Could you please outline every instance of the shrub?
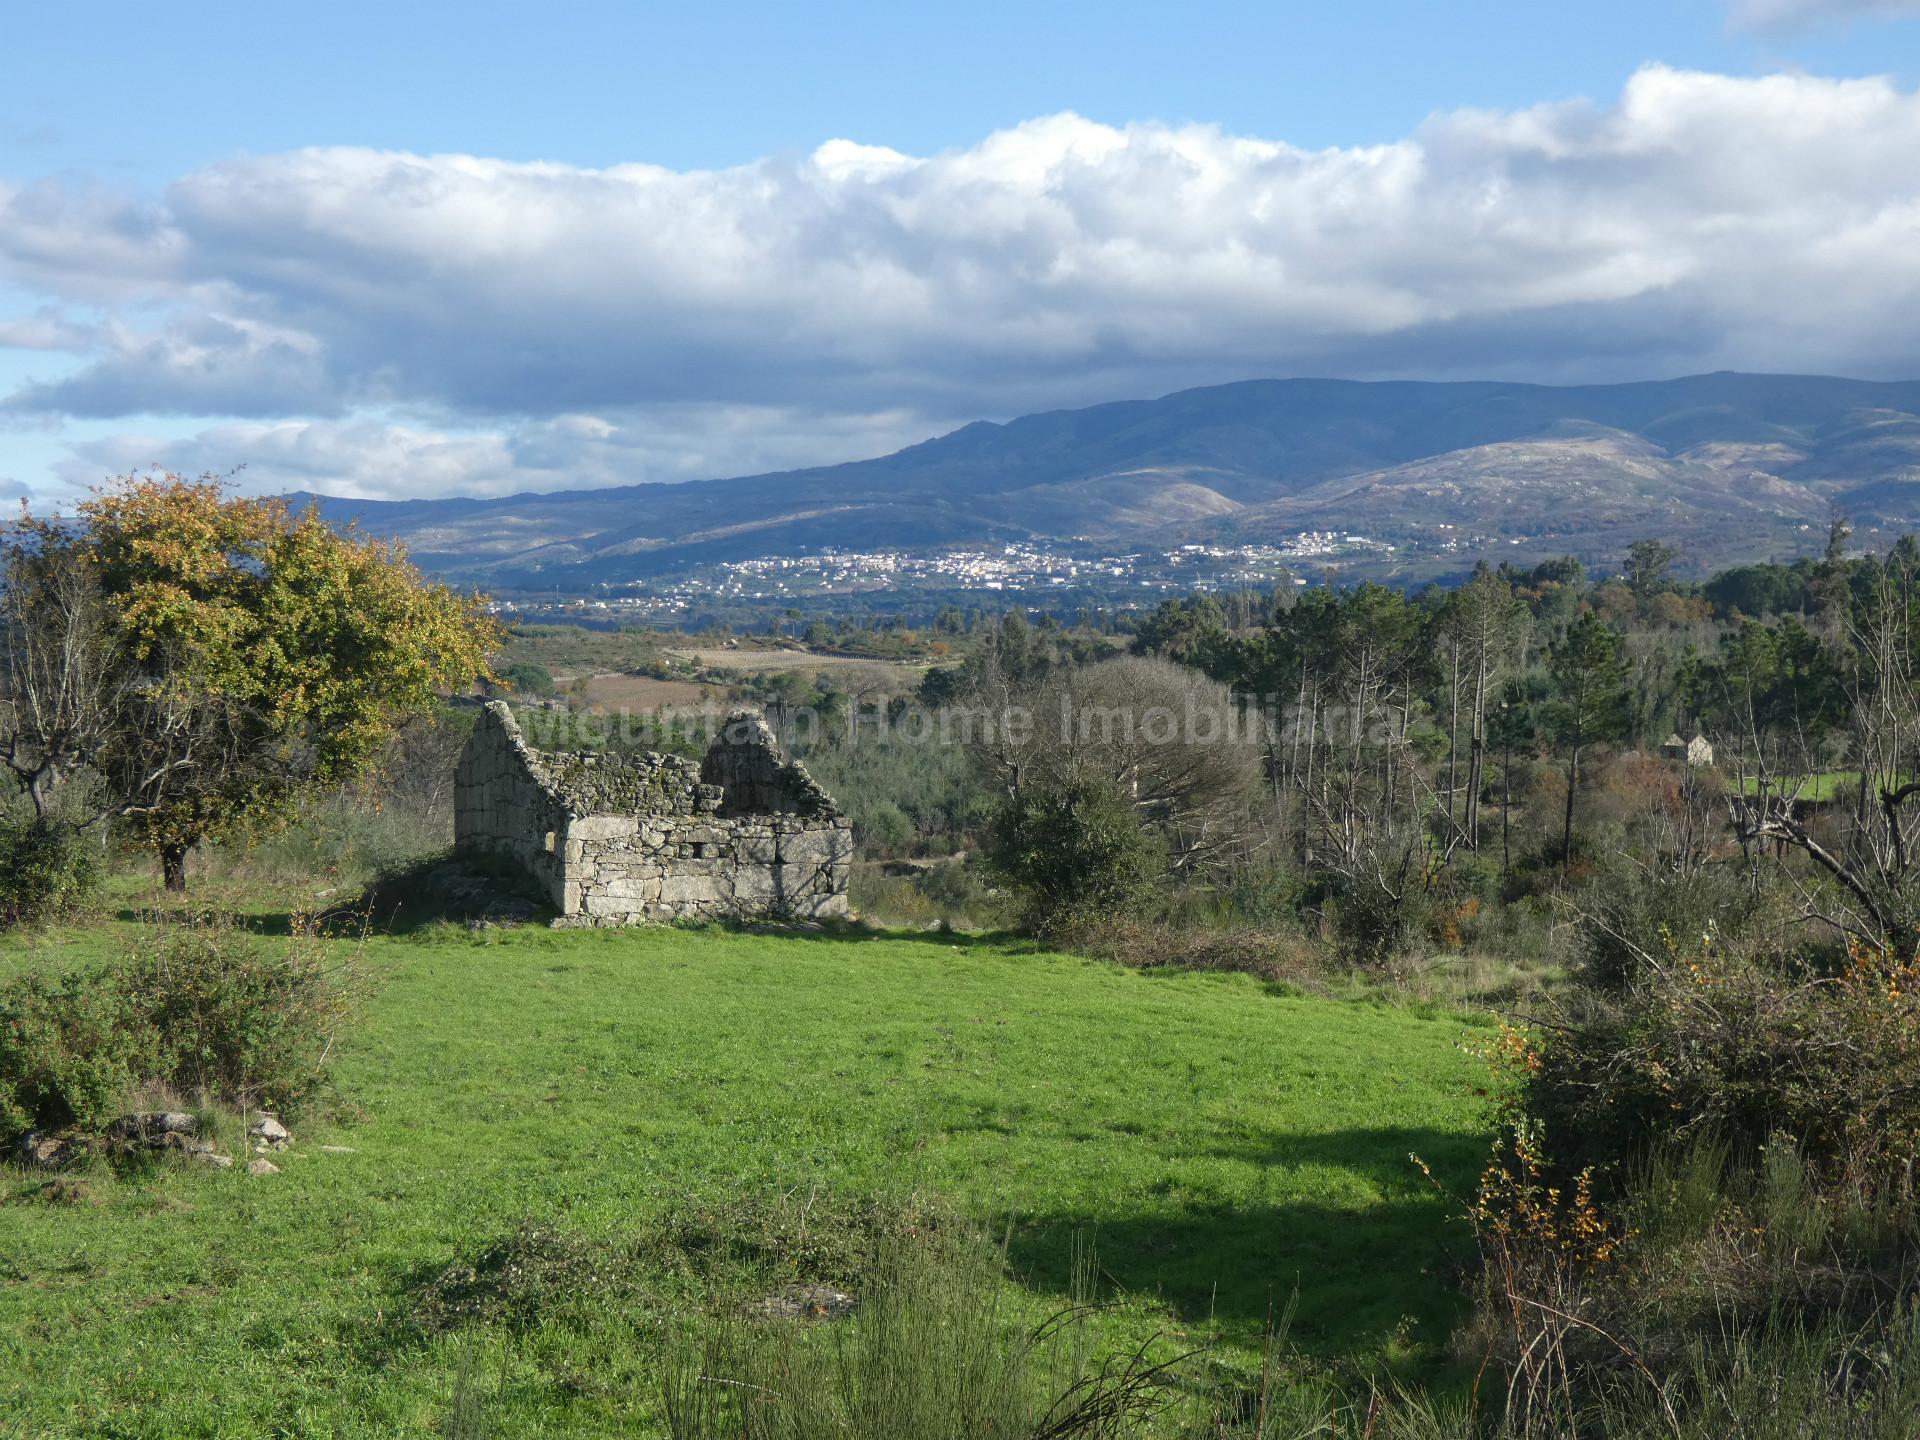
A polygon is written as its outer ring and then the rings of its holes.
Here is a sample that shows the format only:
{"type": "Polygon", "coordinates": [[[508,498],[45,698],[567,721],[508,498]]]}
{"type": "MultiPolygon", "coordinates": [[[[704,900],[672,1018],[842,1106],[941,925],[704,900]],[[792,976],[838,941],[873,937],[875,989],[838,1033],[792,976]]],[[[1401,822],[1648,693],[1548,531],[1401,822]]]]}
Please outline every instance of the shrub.
{"type": "Polygon", "coordinates": [[[862,814],[855,816],[856,838],[863,852],[874,855],[897,855],[911,851],[916,837],[916,829],[910,817],[895,803],[884,800],[869,805],[862,814]]]}
{"type": "Polygon", "coordinates": [[[0,987],[0,1125],[13,1134],[29,1128],[99,1130],[123,1110],[133,1093],[151,1087],[292,1114],[322,1090],[333,1040],[353,1007],[358,988],[356,961],[335,961],[317,939],[298,935],[278,945],[223,921],[157,926],[127,961],[54,978],[21,975],[0,987]]]}
{"type": "Polygon", "coordinates": [[[51,977],[23,974],[0,987],[0,1131],[10,1135],[34,1128],[102,1129],[145,1073],[160,1070],[155,1032],[138,1022],[120,988],[98,972],[51,977]]]}
{"type": "Polygon", "coordinates": [[[511,694],[544,697],[555,694],[555,685],[551,673],[541,665],[523,661],[508,665],[497,674],[501,685],[492,688],[511,694]]]}
{"type": "Polygon", "coordinates": [[[1618,995],[1588,993],[1541,1046],[1525,1102],[1557,1135],[1582,1138],[1582,1162],[1617,1162],[1655,1145],[1719,1138],[1745,1160],[1779,1134],[1793,1136],[1816,1171],[1834,1183],[1907,1188],[1920,1126],[1920,965],[1854,947],[1838,975],[1801,970],[1783,957],[1727,946],[1710,926],[1685,945],[1675,939],[1656,944],[1644,974],[1618,995]]]}
{"type": "Polygon", "coordinates": [[[997,898],[978,867],[961,860],[934,865],[916,877],[915,884],[942,915],[949,918],[965,917],[977,920],[990,920],[1000,908],[997,898]]]}
{"type": "Polygon", "coordinates": [[[1334,942],[1355,962],[1366,965],[1386,965],[1407,952],[1426,912],[1427,896],[1417,879],[1383,865],[1377,872],[1331,876],[1325,881],[1327,898],[1322,911],[1334,942]]]}
{"type": "Polygon", "coordinates": [[[1585,910],[1580,927],[1582,979],[1599,988],[1616,992],[1638,977],[1646,952],[1664,948],[1663,936],[1696,936],[1704,925],[1712,924],[1724,939],[1752,933],[1764,915],[1744,877],[1731,867],[1717,864],[1683,872],[1624,864],[1606,872],[1581,901],[1585,910]]]}
{"type": "Polygon", "coordinates": [[[69,914],[83,902],[98,882],[102,866],[98,849],[71,827],[23,816],[0,817],[0,927],[39,923],[69,914]]]}
{"type": "Polygon", "coordinates": [[[156,1035],[164,1073],[155,1077],[177,1091],[270,1110],[284,1117],[299,1110],[323,1088],[331,1046],[359,999],[357,962],[337,960],[317,938],[298,934],[278,947],[227,921],[201,921],[166,926],[117,973],[116,980],[138,1021],[156,1035]]]}
{"type": "Polygon", "coordinates": [[[1297,871],[1269,862],[1243,864],[1232,871],[1221,887],[1225,911],[1230,918],[1252,926],[1277,929],[1294,928],[1306,903],[1307,886],[1297,871]]]}
{"type": "Polygon", "coordinates": [[[1077,776],[1055,787],[1027,787],[1001,804],[993,819],[988,855],[991,866],[1023,892],[1023,922],[1042,934],[1069,926],[1080,918],[1135,914],[1152,898],[1165,872],[1165,845],[1142,827],[1129,802],[1114,783],[1077,776]]]}

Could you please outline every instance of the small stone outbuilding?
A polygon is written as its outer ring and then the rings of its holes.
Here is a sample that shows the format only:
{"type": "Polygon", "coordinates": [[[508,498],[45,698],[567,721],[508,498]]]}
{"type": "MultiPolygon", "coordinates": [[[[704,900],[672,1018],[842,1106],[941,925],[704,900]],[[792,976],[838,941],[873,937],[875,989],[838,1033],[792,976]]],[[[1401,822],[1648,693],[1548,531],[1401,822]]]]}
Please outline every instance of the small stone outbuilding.
{"type": "Polygon", "coordinates": [[[463,856],[513,867],[537,885],[557,913],[557,926],[607,926],[686,919],[795,919],[845,916],[852,852],[850,822],[802,766],[783,757],[765,719],[751,711],[730,715],[701,762],[663,754],[620,752],[543,753],[528,746],[506,704],[485,705],[459,763],[456,778],[456,845],[463,856]]]}
{"type": "Polygon", "coordinates": [[[1670,761],[1681,762],[1690,767],[1711,767],[1714,761],[1714,746],[1698,732],[1690,741],[1683,741],[1678,733],[1671,733],[1661,747],[1662,757],[1670,761]]]}

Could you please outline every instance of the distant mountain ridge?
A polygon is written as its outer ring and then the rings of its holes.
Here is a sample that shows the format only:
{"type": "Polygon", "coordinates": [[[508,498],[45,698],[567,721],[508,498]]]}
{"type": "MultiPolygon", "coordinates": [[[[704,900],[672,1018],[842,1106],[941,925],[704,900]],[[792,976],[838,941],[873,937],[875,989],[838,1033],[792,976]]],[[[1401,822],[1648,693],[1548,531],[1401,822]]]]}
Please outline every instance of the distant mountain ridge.
{"type": "Polygon", "coordinates": [[[365,501],[311,496],[326,516],[404,540],[423,567],[504,585],[578,586],[658,574],[697,563],[844,549],[913,548],[1046,538],[1118,543],[1278,539],[1305,529],[1359,530],[1418,549],[1459,535],[1521,541],[1537,549],[1603,552],[1649,533],[1678,541],[1717,561],[1763,554],[1842,508],[1864,521],[1894,526],[1920,523],[1920,383],[1723,372],[1671,380],[1573,388],[1500,382],[1253,380],[992,423],[982,421],[887,456],[839,465],[723,480],[472,499],[365,501]]]}

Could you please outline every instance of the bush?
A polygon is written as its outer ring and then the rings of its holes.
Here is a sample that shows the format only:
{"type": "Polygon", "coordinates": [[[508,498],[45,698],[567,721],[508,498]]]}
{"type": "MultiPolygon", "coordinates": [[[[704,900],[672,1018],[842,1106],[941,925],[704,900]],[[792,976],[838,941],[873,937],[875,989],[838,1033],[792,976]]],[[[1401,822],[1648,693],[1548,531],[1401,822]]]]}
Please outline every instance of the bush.
{"type": "Polygon", "coordinates": [[[543,666],[529,662],[517,662],[507,666],[498,673],[499,686],[492,688],[510,695],[522,695],[545,697],[555,694],[555,685],[551,673],[543,666]]]}
{"type": "Polygon", "coordinates": [[[1644,973],[1617,996],[1588,992],[1539,1048],[1525,1103],[1556,1135],[1582,1138],[1577,1163],[1609,1164],[1634,1156],[1650,1146],[1718,1138],[1744,1162],[1779,1135],[1792,1136],[1816,1171],[1831,1183],[1907,1190],[1920,1131],[1920,965],[1855,948],[1837,975],[1802,969],[1787,957],[1729,946],[1709,926],[1686,944],[1669,938],[1648,949],[1644,973]]]}
{"type": "Polygon", "coordinates": [[[1165,871],[1165,845],[1142,827],[1126,796],[1112,782],[1075,776],[1056,787],[1026,787],[999,807],[992,824],[988,857],[992,867],[1023,892],[1023,922],[1041,934],[1068,927],[1082,919],[1136,914],[1154,896],[1165,871]]]}
{"type": "Polygon", "coordinates": [[[141,947],[123,963],[52,978],[22,975],[0,987],[0,1125],[8,1131],[69,1128],[96,1133],[125,1109],[136,1091],[153,1088],[292,1115],[322,1091],[332,1042],[352,1009],[357,993],[355,961],[336,962],[317,939],[298,935],[277,945],[223,921],[155,926],[141,947]]]}
{"type": "Polygon", "coordinates": [[[1301,912],[1307,905],[1308,885],[1299,873],[1270,861],[1244,864],[1232,871],[1220,887],[1225,917],[1252,926],[1276,929],[1297,929],[1301,912]]]}
{"type": "Polygon", "coordinates": [[[1783,949],[1756,908],[1725,905],[1739,887],[1711,874],[1597,886],[1601,916],[1576,983],[1537,1036],[1503,1028],[1491,1058],[1512,1080],[1503,1102],[1507,1127],[1470,1208],[1485,1265],[1475,1320],[1462,1349],[1500,1356],[1509,1371],[1507,1433],[1560,1433],[1577,1413],[1590,1417],[1592,1434],[1623,1434],[1664,1416],[1666,1433],[1704,1434],[1752,1418],[1740,1408],[1763,1397],[1771,1435],[1892,1434],[1913,1392],[1884,1361],[1914,1354],[1913,1314],[1901,1308],[1920,1257],[1920,1229],[1913,1220],[1913,1158],[1920,1143],[1920,962],[1855,944],[1838,959],[1816,948],[1783,949]],[[1844,1402],[1861,1428],[1833,1422],[1827,1408],[1844,1402]],[[1690,1416],[1720,1417],[1696,1430],[1690,1416]]]}
{"type": "Polygon", "coordinates": [[[916,837],[916,830],[912,820],[896,803],[883,800],[868,806],[863,813],[855,816],[856,839],[862,851],[870,855],[900,855],[912,850],[916,837]]]}
{"type": "Polygon", "coordinates": [[[999,907],[992,889],[977,867],[960,860],[935,865],[916,877],[916,884],[943,916],[985,919],[993,916],[999,907]]]}
{"type": "Polygon", "coordinates": [[[1661,938],[1695,936],[1710,923],[1724,940],[1751,934],[1764,914],[1744,876],[1729,865],[1716,865],[1680,872],[1626,865],[1606,872],[1581,901],[1587,910],[1580,925],[1582,978],[1589,984],[1608,991],[1620,991],[1639,976],[1648,947],[1660,952],[1666,942],[1661,938]]]}
{"type": "Polygon", "coordinates": [[[1407,953],[1425,915],[1428,898],[1417,876],[1410,874],[1410,867],[1382,864],[1377,870],[1327,876],[1325,882],[1327,898],[1322,910],[1333,941],[1352,960],[1362,965],[1384,966],[1407,953]]]}
{"type": "Polygon", "coordinates": [[[297,935],[278,947],[227,921],[206,921],[168,926],[115,977],[139,1023],[157,1035],[164,1073],[155,1077],[176,1091],[269,1110],[285,1118],[310,1102],[324,1086],[330,1047],[360,998],[356,962],[336,960],[316,937],[297,935]]]}
{"type": "Polygon", "coordinates": [[[99,881],[102,866],[98,849],[72,828],[24,816],[0,817],[0,927],[39,923],[71,914],[87,897],[99,881]]]}
{"type": "Polygon", "coordinates": [[[53,978],[24,974],[0,987],[0,1133],[12,1135],[34,1128],[100,1130],[117,1115],[142,1076],[162,1069],[155,1032],[137,1021],[125,995],[110,978],[113,972],[91,972],[53,978]]]}

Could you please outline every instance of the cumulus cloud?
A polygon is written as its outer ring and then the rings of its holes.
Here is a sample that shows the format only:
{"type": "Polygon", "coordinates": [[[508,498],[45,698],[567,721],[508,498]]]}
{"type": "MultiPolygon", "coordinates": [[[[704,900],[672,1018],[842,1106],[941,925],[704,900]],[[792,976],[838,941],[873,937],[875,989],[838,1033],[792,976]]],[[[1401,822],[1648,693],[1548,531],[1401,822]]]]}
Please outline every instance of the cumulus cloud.
{"type": "MultiPolygon", "coordinates": [[[[1264,373],[1610,379],[1722,367],[1920,373],[1909,319],[1920,291],[1920,97],[1884,79],[1735,78],[1649,66],[1634,75],[1617,101],[1441,114],[1393,144],[1316,151],[1203,126],[1103,126],[1070,114],[1039,119],[930,158],[845,140],[731,169],[685,172],[638,164],[601,169],[338,148],[240,158],[182,177],[156,198],[46,183],[0,189],[0,274],[47,306],[79,305],[106,318],[63,337],[73,363],[0,402],[15,415],[217,417],[198,444],[244,443],[294,473],[383,493],[676,478],[847,457],[958,418],[1000,416],[1264,373]],[[600,417],[606,435],[568,429],[579,416],[600,417]]],[[[50,344],[56,330],[27,316],[15,333],[50,344]]]]}
{"type": "Polygon", "coordinates": [[[564,415],[501,429],[438,429],[384,419],[241,421],[211,425],[186,436],[119,434],[77,443],[56,474],[62,485],[76,493],[110,477],[155,467],[183,474],[226,473],[244,465],[237,478],[256,493],[317,492],[352,498],[401,499],[449,495],[481,497],[746,474],[881,453],[927,437],[919,423],[903,414],[821,417],[796,411],[743,407],[693,406],[648,411],[616,420],[594,415],[564,415]]]}

